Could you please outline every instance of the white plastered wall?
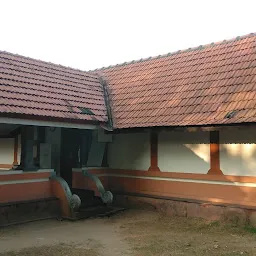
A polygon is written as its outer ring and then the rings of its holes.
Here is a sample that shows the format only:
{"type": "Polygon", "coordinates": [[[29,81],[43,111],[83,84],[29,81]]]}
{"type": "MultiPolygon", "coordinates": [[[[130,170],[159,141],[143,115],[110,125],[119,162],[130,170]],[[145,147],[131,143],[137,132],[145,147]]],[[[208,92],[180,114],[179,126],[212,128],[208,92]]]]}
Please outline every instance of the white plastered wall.
{"type": "Polygon", "coordinates": [[[225,175],[252,176],[256,176],[256,129],[253,127],[241,128],[228,128],[224,130],[220,131],[220,167],[222,171],[225,175]]]}
{"type": "Polygon", "coordinates": [[[14,158],[14,138],[1,138],[0,141],[0,164],[13,164],[14,158]]]}
{"type": "Polygon", "coordinates": [[[207,173],[210,168],[210,150],[209,139],[210,137],[209,132],[190,132],[174,131],[170,132],[168,131],[160,132],[158,142],[158,165],[161,171],[166,172],[194,173],[203,174],[207,173]]]}
{"type": "Polygon", "coordinates": [[[113,135],[113,142],[109,143],[108,150],[108,163],[110,168],[115,169],[138,170],[147,170],[150,166],[150,137],[149,133],[137,133],[121,134],[117,134],[113,135]]]}

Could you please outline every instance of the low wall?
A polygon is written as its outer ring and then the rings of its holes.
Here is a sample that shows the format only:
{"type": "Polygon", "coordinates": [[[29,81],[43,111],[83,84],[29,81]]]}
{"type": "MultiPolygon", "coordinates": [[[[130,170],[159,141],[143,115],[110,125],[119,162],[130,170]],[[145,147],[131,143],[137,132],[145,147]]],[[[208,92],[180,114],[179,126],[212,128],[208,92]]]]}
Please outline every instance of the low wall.
{"type": "Polygon", "coordinates": [[[67,197],[64,189],[60,182],[54,179],[49,179],[54,171],[50,169],[50,170],[43,169],[35,172],[11,171],[0,171],[0,204],[4,205],[7,203],[20,203],[26,201],[33,201],[37,203],[47,201],[47,205],[56,204],[58,199],[58,206],[61,212],[61,217],[70,217],[71,215],[70,209],[67,197]]]}
{"type": "Polygon", "coordinates": [[[114,201],[116,205],[128,208],[133,208],[151,210],[156,210],[160,213],[166,216],[172,217],[174,216],[194,218],[201,218],[212,221],[220,221],[231,224],[237,226],[241,226],[250,225],[256,228],[256,209],[252,209],[242,208],[238,206],[213,204],[193,201],[170,200],[155,198],[150,198],[141,196],[121,195],[115,195],[114,201]]]}
{"type": "MultiPolygon", "coordinates": [[[[237,225],[245,225],[249,224],[256,227],[256,177],[230,176],[221,175],[199,174],[165,173],[161,172],[147,171],[100,169],[95,170],[91,169],[90,172],[98,176],[106,189],[110,190],[114,195],[114,204],[124,207],[151,209],[156,210],[168,216],[199,217],[210,220],[218,220],[231,223],[237,225]]],[[[73,187],[76,188],[93,190],[97,196],[99,194],[94,183],[83,175],[79,169],[73,169],[73,187]]]]}
{"type": "Polygon", "coordinates": [[[52,192],[51,183],[49,179],[50,175],[53,170],[40,170],[36,172],[11,171],[0,171],[0,203],[14,202],[19,201],[38,199],[47,198],[53,196],[52,192]]]}
{"type": "MultiPolygon", "coordinates": [[[[152,197],[156,196],[165,198],[187,200],[187,199],[213,203],[223,204],[238,205],[241,207],[247,207],[252,208],[256,207],[256,177],[232,176],[219,175],[201,174],[170,173],[164,172],[125,170],[102,169],[92,170],[90,172],[98,176],[102,182],[105,188],[110,190],[115,194],[127,194],[131,193],[139,195],[143,194],[152,197]]],[[[73,188],[89,189],[95,191],[97,194],[97,189],[94,183],[89,180],[88,178],[84,177],[79,169],[73,171],[73,188]]]]}

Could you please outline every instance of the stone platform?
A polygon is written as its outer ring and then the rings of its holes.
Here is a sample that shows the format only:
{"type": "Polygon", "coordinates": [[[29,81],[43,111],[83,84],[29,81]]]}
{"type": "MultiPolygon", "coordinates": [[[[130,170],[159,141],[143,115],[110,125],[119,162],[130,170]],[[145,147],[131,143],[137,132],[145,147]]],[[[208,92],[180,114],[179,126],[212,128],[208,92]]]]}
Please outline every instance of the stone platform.
{"type": "Polygon", "coordinates": [[[152,198],[144,196],[126,195],[114,195],[114,203],[119,206],[123,206],[127,208],[135,208],[142,209],[155,210],[167,216],[193,217],[206,219],[212,221],[222,221],[226,223],[231,223],[232,225],[241,226],[250,225],[256,228],[256,209],[252,208],[239,206],[235,205],[223,205],[206,202],[203,202],[188,200],[185,201],[181,199],[168,199],[152,198]]]}

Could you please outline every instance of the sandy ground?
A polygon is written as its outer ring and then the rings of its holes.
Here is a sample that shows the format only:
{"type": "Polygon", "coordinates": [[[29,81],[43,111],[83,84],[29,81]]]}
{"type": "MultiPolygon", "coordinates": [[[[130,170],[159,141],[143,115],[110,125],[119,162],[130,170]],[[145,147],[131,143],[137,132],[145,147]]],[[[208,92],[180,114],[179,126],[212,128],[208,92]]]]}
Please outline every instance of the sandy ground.
{"type": "MultiPolygon", "coordinates": [[[[126,251],[129,252],[129,248],[127,244],[121,240],[118,230],[118,225],[112,225],[108,219],[88,219],[76,222],[48,220],[15,226],[0,231],[0,253],[5,253],[0,255],[16,255],[14,254],[7,253],[7,251],[15,251],[31,247],[39,247],[43,246],[43,250],[49,253],[41,254],[35,253],[35,248],[31,248],[34,250],[24,250],[24,255],[80,255],[96,255],[117,256],[126,255],[126,251]],[[74,249],[75,253],[71,253],[74,249]],[[57,252],[59,251],[63,251],[63,253],[57,252]]],[[[20,251],[17,255],[21,255],[23,254],[20,251]]]]}
{"type": "Polygon", "coordinates": [[[199,256],[203,255],[212,256],[217,256],[256,255],[256,235],[254,229],[227,226],[217,222],[210,223],[202,220],[181,218],[169,218],[162,216],[155,212],[134,210],[130,210],[109,218],[95,219],[89,219],[76,222],[72,222],[64,221],[60,222],[53,220],[43,221],[11,227],[0,230],[0,255],[12,256],[16,255],[23,256],[44,256],[48,255],[61,256],[78,256],[82,255],[89,256],[150,256],[156,255],[163,256],[194,255],[199,256]]]}

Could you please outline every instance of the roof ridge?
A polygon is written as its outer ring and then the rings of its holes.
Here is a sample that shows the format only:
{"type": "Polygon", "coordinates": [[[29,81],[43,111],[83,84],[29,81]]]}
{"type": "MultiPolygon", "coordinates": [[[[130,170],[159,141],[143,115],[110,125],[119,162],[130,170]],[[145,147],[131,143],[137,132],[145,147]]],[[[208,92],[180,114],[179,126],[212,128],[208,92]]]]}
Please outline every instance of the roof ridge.
{"type": "Polygon", "coordinates": [[[79,72],[85,73],[87,75],[91,75],[93,74],[87,71],[76,68],[70,67],[71,66],[66,66],[61,64],[57,64],[49,61],[45,61],[43,60],[30,57],[15,53],[13,53],[6,51],[0,50],[0,53],[2,53],[16,57],[18,57],[20,58],[29,60],[39,62],[56,67],[61,68],[67,69],[79,72]]]}
{"type": "Polygon", "coordinates": [[[210,44],[201,45],[194,47],[187,48],[183,50],[181,50],[170,52],[169,53],[155,56],[152,57],[152,56],[135,60],[130,61],[108,66],[107,67],[103,67],[91,70],[88,70],[89,73],[93,72],[105,70],[112,68],[125,66],[136,63],[143,62],[154,59],[159,59],[170,56],[182,53],[184,52],[193,51],[206,48],[212,46],[216,46],[222,44],[240,40],[251,37],[256,36],[256,31],[255,33],[251,33],[241,36],[234,37],[230,39],[223,39],[225,40],[209,43],[210,44]]]}

